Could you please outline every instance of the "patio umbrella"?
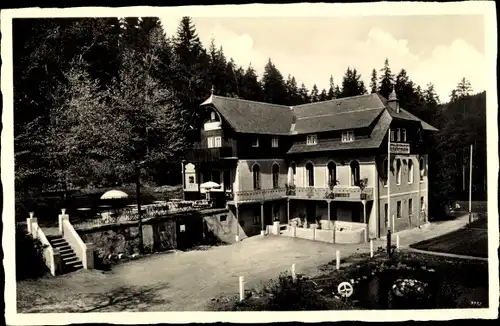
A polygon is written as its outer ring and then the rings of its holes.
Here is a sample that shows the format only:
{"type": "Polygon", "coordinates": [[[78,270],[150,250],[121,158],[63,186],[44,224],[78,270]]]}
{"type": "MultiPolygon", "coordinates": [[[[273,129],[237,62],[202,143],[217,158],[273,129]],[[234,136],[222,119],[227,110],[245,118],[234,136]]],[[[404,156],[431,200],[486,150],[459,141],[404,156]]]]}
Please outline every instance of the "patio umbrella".
{"type": "Polygon", "coordinates": [[[222,186],[217,183],[210,181],[209,181],[200,185],[200,189],[202,193],[207,193],[208,200],[209,198],[209,191],[212,189],[218,189],[222,186]]]}
{"type": "Polygon", "coordinates": [[[123,199],[128,198],[128,194],[125,193],[125,192],[118,190],[112,190],[108,191],[101,196],[100,199],[104,200],[109,199],[123,199]]]}

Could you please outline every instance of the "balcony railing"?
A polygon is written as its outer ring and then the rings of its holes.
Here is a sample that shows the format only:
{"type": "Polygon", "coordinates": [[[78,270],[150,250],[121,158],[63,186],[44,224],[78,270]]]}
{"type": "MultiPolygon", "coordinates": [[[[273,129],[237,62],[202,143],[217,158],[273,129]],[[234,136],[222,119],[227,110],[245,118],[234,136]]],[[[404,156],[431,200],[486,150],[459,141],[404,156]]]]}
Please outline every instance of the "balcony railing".
{"type": "Polygon", "coordinates": [[[289,197],[315,199],[329,199],[339,201],[348,201],[373,200],[373,188],[365,188],[362,190],[358,187],[336,187],[331,190],[328,188],[304,187],[297,187],[294,189],[290,189],[286,192],[289,197]]]}
{"type": "Polygon", "coordinates": [[[221,159],[227,158],[236,157],[236,150],[231,147],[221,147],[217,148],[195,148],[188,150],[187,155],[187,160],[190,162],[217,162],[221,159]]]}
{"type": "Polygon", "coordinates": [[[257,201],[262,201],[280,199],[286,197],[286,188],[277,188],[273,189],[261,189],[246,191],[234,191],[233,196],[234,201],[238,202],[257,201]]]}

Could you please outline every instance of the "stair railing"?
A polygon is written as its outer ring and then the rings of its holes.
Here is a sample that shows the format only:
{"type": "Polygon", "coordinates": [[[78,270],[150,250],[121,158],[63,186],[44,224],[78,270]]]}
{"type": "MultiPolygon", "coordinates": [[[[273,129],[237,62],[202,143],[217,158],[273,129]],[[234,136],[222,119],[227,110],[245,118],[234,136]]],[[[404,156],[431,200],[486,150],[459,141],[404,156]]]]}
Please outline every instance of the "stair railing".
{"type": "Polygon", "coordinates": [[[36,240],[38,240],[41,242],[43,249],[43,259],[46,265],[49,269],[51,274],[55,276],[61,272],[62,268],[62,262],[60,253],[58,249],[51,246],[51,245],[38,223],[37,219],[32,212],[27,220],[28,233],[36,240]]]}
{"type": "Polygon", "coordinates": [[[69,220],[69,215],[65,214],[64,208],[59,216],[59,229],[61,234],[71,247],[75,253],[77,257],[81,260],[84,269],[94,269],[94,254],[93,245],[89,243],[85,243],[78,234],[72,225],[69,220]]]}

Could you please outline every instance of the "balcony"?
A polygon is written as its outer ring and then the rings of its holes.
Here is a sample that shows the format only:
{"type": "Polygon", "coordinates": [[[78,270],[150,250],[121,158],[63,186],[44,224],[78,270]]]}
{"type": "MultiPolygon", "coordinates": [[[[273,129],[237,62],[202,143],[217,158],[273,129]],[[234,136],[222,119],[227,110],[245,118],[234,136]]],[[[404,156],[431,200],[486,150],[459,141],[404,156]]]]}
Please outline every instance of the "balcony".
{"type": "Polygon", "coordinates": [[[277,188],[275,189],[261,189],[246,191],[235,191],[233,194],[233,200],[236,202],[255,202],[273,200],[284,198],[286,197],[286,188],[277,188]]]}
{"type": "Polygon", "coordinates": [[[287,192],[288,197],[292,198],[301,199],[325,200],[328,199],[335,201],[350,201],[373,200],[373,188],[365,188],[362,190],[358,187],[335,187],[332,191],[328,188],[302,187],[297,187],[294,189],[289,189],[287,192]]]}
{"type": "Polygon", "coordinates": [[[218,148],[195,148],[188,150],[187,154],[187,158],[188,162],[217,162],[222,159],[231,158],[236,158],[236,150],[231,147],[220,147],[218,148]]]}

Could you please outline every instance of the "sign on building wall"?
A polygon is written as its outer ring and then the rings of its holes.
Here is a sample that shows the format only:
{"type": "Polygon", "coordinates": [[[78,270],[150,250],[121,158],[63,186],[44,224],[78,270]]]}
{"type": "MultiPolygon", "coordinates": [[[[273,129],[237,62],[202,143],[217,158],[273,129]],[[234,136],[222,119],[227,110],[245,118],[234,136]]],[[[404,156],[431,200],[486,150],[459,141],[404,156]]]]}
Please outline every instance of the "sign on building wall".
{"type": "Polygon", "coordinates": [[[410,154],[410,144],[408,143],[390,143],[391,146],[390,150],[392,154],[410,154]]]}

